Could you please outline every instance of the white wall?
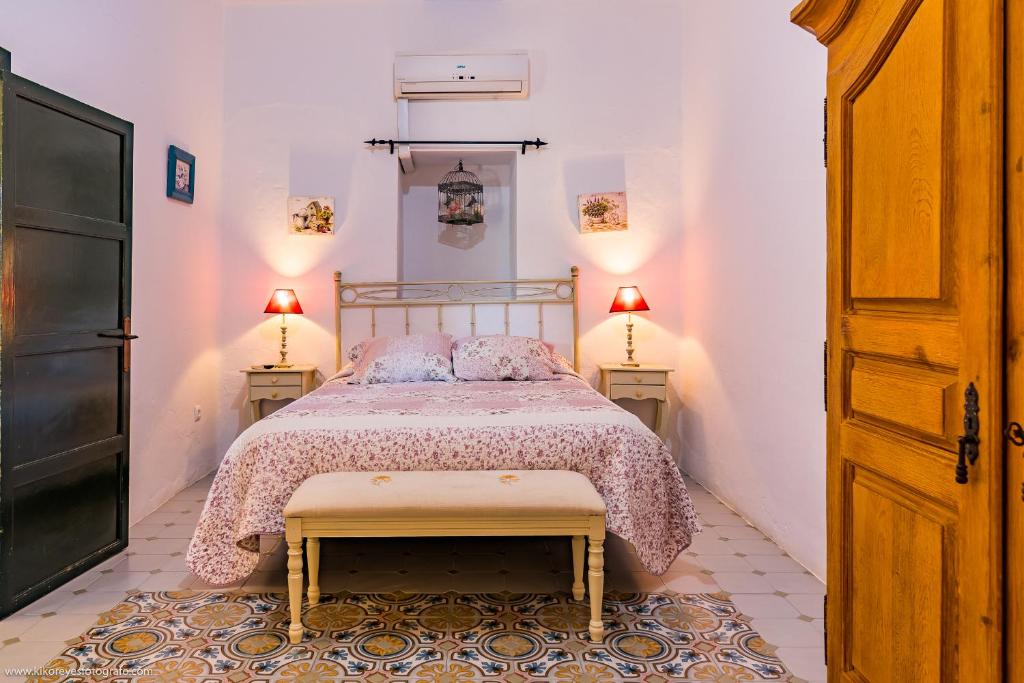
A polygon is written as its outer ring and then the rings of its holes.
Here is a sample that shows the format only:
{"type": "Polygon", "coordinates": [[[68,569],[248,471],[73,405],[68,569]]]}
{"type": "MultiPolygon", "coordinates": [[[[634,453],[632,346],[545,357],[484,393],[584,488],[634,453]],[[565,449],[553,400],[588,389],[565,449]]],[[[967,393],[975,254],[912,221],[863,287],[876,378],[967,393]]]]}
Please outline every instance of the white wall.
{"type": "Polygon", "coordinates": [[[824,170],[822,166],[822,106],[826,68],[825,51],[813,38],[787,21],[793,0],[689,0],[685,6],[682,37],[683,126],[682,183],[684,234],[679,295],[684,318],[678,364],[684,410],[676,416],[676,427],[684,442],[682,466],[821,578],[825,578],[824,415],[822,403],[822,343],[824,338],[825,274],[824,170]]]}
{"type": "Polygon", "coordinates": [[[581,265],[583,372],[594,380],[596,363],[620,358],[624,323],[606,313],[616,286],[636,283],[653,308],[635,329],[640,360],[675,365],[667,441],[682,465],[821,577],[824,573],[824,418],[821,408],[821,345],[824,327],[824,182],[820,143],[825,51],[787,19],[792,0],[709,0],[449,2],[414,0],[289,1],[229,3],[226,20],[225,175],[224,266],[222,337],[225,348],[220,445],[226,447],[244,424],[243,384],[236,368],[273,357],[278,328],[259,313],[274,286],[295,286],[308,315],[294,321],[290,342],[293,357],[333,368],[330,273],[339,268],[352,280],[396,277],[397,167],[385,150],[369,151],[360,140],[396,134],[391,75],[394,52],[402,50],[515,48],[531,51],[533,86],[528,101],[411,104],[411,135],[415,138],[544,137],[551,147],[519,157],[517,173],[517,276],[545,278],[581,265]],[[580,236],[576,222],[576,194],[623,189],[629,191],[630,231],[580,236]],[[282,222],[288,194],[337,196],[338,234],[326,240],[289,236],[282,222]],[[253,58],[258,45],[278,46],[271,61],[253,58]]]}
{"type": "Polygon", "coordinates": [[[415,170],[401,175],[400,184],[401,198],[399,216],[399,279],[410,281],[439,280],[490,280],[515,278],[514,189],[517,151],[510,152],[415,153],[415,170]],[[455,167],[461,159],[464,163],[464,169],[476,174],[483,186],[484,222],[470,226],[447,225],[438,222],[438,182],[455,167]]]}
{"type": "Polygon", "coordinates": [[[0,0],[0,44],[13,52],[13,72],[134,123],[133,330],[142,337],[133,346],[131,413],[130,518],[136,522],[186,485],[206,474],[220,458],[214,444],[219,354],[216,335],[219,259],[218,225],[221,175],[223,10],[220,3],[207,0],[91,0],[87,3],[52,0],[0,0]],[[197,155],[196,201],[192,206],[165,198],[167,147],[172,143],[197,155]],[[201,422],[193,422],[192,409],[198,402],[206,412],[201,422]]]}
{"type": "Polygon", "coordinates": [[[625,324],[606,313],[618,285],[638,284],[653,310],[635,329],[641,361],[675,363],[682,320],[677,281],[681,240],[681,68],[678,44],[682,29],[682,5],[675,0],[621,2],[588,0],[492,2],[408,0],[350,0],[344,3],[311,0],[282,3],[230,3],[226,13],[225,184],[223,306],[221,337],[224,348],[221,447],[226,447],[244,424],[244,384],[238,368],[275,357],[277,323],[260,313],[273,287],[294,287],[308,315],[293,318],[289,335],[290,357],[334,368],[331,272],[340,269],[352,280],[396,278],[398,161],[384,150],[370,151],[361,140],[396,135],[396,106],[392,96],[392,65],[396,50],[524,48],[531,51],[533,84],[530,100],[504,102],[412,103],[411,133],[415,138],[545,138],[551,147],[517,158],[517,277],[567,276],[570,264],[581,266],[583,371],[594,379],[596,363],[622,357],[625,324]],[[578,193],[624,189],[629,192],[631,230],[619,233],[580,235],[576,223],[578,193]],[[283,220],[287,195],[335,195],[338,225],[336,236],[327,239],[288,235],[283,220]],[[272,58],[260,58],[259,46],[273,46],[272,58]]]}

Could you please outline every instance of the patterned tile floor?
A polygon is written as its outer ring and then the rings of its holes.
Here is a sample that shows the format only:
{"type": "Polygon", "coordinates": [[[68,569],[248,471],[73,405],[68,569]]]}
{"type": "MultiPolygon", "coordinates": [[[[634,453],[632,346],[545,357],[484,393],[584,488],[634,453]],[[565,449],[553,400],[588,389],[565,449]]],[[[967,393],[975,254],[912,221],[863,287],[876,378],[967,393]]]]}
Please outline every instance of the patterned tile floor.
{"type": "MultiPolygon", "coordinates": [[[[694,502],[707,528],[662,577],[645,573],[628,545],[612,536],[606,546],[608,590],[656,592],[668,589],[680,593],[726,593],[794,674],[812,683],[824,682],[822,600],[824,585],[759,532],[692,480],[686,479],[694,502]]],[[[322,591],[381,592],[547,592],[566,589],[571,584],[568,542],[551,539],[385,539],[366,542],[335,541],[323,543],[321,583],[322,591]]],[[[123,552],[0,622],[0,681],[5,668],[41,665],[66,647],[65,642],[78,636],[93,624],[98,614],[121,602],[128,592],[210,588],[185,570],[184,553],[212,479],[208,477],[180,493],[132,529],[129,547],[123,552]]],[[[280,538],[263,539],[264,556],[255,574],[233,587],[251,592],[286,591],[285,554],[280,538]]]]}

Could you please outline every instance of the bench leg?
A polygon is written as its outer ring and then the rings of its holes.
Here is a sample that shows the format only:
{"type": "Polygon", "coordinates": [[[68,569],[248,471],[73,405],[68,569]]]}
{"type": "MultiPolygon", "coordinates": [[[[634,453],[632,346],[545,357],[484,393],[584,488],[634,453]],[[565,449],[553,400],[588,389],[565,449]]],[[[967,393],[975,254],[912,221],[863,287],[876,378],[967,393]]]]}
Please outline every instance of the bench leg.
{"type": "Polygon", "coordinates": [[[589,582],[591,617],[589,625],[590,638],[592,642],[602,642],[604,634],[602,612],[604,575],[603,569],[604,565],[603,537],[592,535],[589,539],[589,582]]]}
{"type": "Polygon", "coordinates": [[[290,642],[294,644],[301,642],[304,631],[301,618],[302,602],[303,565],[302,554],[301,520],[297,518],[287,518],[286,523],[286,529],[288,581],[290,618],[289,635],[290,642]]]}
{"type": "Polygon", "coordinates": [[[320,597],[320,589],[318,581],[320,546],[320,539],[315,537],[310,537],[306,539],[308,574],[309,578],[308,594],[308,601],[310,606],[318,605],[320,597]]]}
{"type": "Polygon", "coordinates": [[[583,581],[585,540],[585,536],[572,536],[572,558],[574,581],[572,587],[573,600],[582,601],[585,595],[585,590],[583,581]]]}

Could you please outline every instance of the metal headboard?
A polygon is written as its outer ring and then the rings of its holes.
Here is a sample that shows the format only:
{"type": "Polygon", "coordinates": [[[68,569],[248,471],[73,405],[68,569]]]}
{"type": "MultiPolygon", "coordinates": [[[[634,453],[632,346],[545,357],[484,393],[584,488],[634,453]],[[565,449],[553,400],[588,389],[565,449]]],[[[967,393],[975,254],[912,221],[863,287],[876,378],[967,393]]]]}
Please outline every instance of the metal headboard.
{"type": "Polygon", "coordinates": [[[340,371],[342,364],[342,327],[341,314],[343,309],[366,308],[370,310],[371,337],[376,335],[376,309],[381,308],[404,308],[406,335],[410,332],[410,308],[437,308],[437,330],[444,331],[443,308],[447,306],[469,306],[471,334],[476,334],[476,306],[481,305],[504,306],[504,333],[510,334],[510,306],[537,306],[538,338],[544,339],[544,306],[549,305],[568,305],[572,307],[573,335],[572,364],[577,373],[580,367],[579,334],[578,266],[571,266],[569,278],[474,281],[369,282],[357,283],[343,282],[341,271],[334,271],[335,304],[336,368],[340,371]]]}

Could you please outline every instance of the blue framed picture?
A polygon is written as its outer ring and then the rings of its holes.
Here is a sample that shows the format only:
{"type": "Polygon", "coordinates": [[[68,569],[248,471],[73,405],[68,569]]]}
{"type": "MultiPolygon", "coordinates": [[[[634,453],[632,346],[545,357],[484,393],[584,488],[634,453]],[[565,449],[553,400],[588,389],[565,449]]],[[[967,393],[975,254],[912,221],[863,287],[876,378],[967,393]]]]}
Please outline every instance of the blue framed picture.
{"type": "Polygon", "coordinates": [[[194,197],[195,175],[195,156],[171,144],[168,154],[167,179],[167,197],[192,204],[194,197]]]}

